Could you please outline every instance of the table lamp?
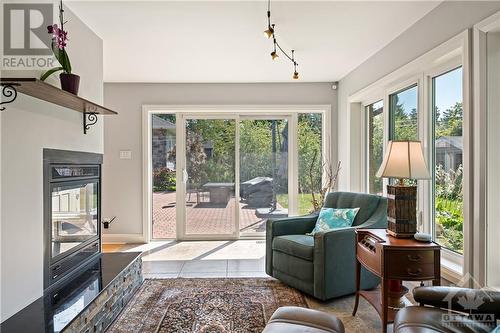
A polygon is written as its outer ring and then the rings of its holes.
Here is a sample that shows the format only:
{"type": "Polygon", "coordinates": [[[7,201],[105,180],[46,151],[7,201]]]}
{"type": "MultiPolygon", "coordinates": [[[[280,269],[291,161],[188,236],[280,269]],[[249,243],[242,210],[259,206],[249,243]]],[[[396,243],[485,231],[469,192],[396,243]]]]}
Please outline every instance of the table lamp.
{"type": "Polygon", "coordinates": [[[384,158],[380,168],[377,173],[377,177],[390,178],[397,178],[396,185],[387,185],[388,211],[388,227],[387,232],[392,236],[399,238],[412,238],[417,231],[417,186],[413,186],[405,185],[404,179],[431,179],[425,162],[420,141],[408,141],[389,141],[384,158]]]}

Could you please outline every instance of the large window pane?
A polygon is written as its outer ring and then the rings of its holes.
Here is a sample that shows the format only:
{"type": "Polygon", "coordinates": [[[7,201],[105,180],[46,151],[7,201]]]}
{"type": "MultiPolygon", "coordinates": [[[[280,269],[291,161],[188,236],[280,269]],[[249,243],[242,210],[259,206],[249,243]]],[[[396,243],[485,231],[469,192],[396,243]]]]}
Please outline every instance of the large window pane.
{"type": "Polygon", "coordinates": [[[152,136],[152,182],[153,186],[152,201],[152,238],[157,239],[176,238],[176,162],[175,155],[176,133],[176,116],[173,114],[153,114],[151,119],[152,127],[151,138],[152,136]]]}
{"type": "Polygon", "coordinates": [[[240,235],[265,235],[267,218],[288,217],[288,121],[284,119],[242,119],[239,124],[240,134],[240,235]]]}
{"type": "Polygon", "coordinates": [[[368,169],[368,193],[381,195],[383,191],[383,184],[382,179],[375,176],[383,160],[383,100],[366,106],[367,118],[367,127],[368,149],[367,155],[368,169]]]}
{"type": "Polygon", "coordinates": [[[236,233],[235,222],[236,203],[235,198],[235,173],[236,121],[232,119],[187,119],[185,129],[185,152],[187,177],[185,206],[186,212],[186,223],[185,230],[187,235],[230,235],[236,233]]]}
{"type": "Polygon", "coordinates": [[[434,175],[433,179],[434,187],[434,235],[437,242],[444,247],[462,254],[463,250],[463,194],[462,190],[463,160],[463,119],[462,96],[462,69],[461,67],[437,77],[433,78],[433,117],[434,139],[434,175]]]}
{"type": "Polygon", "coordinates": [[[308,214],[315,210],[313,202],[317,201],[317,206],[321,206],[321,199],[319,193],[322,186],[322,173],[324,169],[322,151],[322,113],[302,113],[298,115],[298,160],[299,164],[298,181],[299,194],[298,199],[298,214],[303,215],[308,214]]]}
{"type": "Polygon", "coordinates": [[[417,107],[418,103],[418,88],[416,85],[390,95],[389,99],[390,103],[390,129],[389,136],[391,140],[418,140],[418,111],[417,107]]]}

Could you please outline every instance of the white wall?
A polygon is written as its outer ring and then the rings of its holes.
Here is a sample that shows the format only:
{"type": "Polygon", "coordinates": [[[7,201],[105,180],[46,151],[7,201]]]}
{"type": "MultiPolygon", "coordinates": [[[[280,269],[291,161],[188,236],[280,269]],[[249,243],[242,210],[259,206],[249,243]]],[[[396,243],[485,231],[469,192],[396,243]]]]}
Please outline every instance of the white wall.
{"type": "MultiPolygon", "coordinates": [[[[103,216],[117,216],[117,220],[105,232],[104,240],[136,239],[142,236],[142,198],[142,125],[141,110],[143,104],[204,105],[282,105],[332,104],[332,138],[336,138],[336,91],[332,90],[330,83],[251,84],[162,84],[106,83],[104,90],[105,105],[118,110],[119,116],[108,118],[105,124],[105,145],[103,195],[103,216]],[[132,160],[119,160],[119,150],[132,150],[132,160]]],[[[335,160],[336,151],[332,151],[332,159],[335,160]]]]}
{"type": "MultiPolygon", "coordinates": [[[[87,135],[82,134],[82,113],[67,109],[20,94],[13,104],[7,105],[7,110],[0,114],[1,138],[1,268],[1,321],[5,320],[43,294],[43,175],[42,152],[43,148],[51,148],[103,153],[103,122],[101,116],[97,125],[91,128],[87,135]]],[[[103,51],[102,40],[68,10],[65,11],[70,40],[68,50],[74,71],[81,76],[80,96],[102,104],[103,88],[102,55],[103,51]]],[[[16,73],[1,73],[6,76],[26,76],[26,73],[20,71],[16,73]]]]}
{"type": "Polygon", "coordinates": [[[345,190],[359,190],[360,183],[359,178],[360,173],[359,152],[361,132],[359,115],[351,112],[348,103],[349,96],[371,84],[467,29],[472,27],[476,23],[500,10],[500,1],[464,1],[450,2],[446,1],[441,4],[377,53],[341,80],[339,84],[338,107],[338,158],[343,161],[344,168],[339,177],[339,188],[345,190]]]}

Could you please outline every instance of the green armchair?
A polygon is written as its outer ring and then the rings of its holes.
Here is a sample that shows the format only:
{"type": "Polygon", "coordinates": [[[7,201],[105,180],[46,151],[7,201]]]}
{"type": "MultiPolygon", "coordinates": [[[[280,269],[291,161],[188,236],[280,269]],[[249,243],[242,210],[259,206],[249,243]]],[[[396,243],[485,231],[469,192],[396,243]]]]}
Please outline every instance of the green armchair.
{"type": "MultiPolygon", "coordinates": [[[[335,192],[327,195],[324,206],[330,208],[360,208],[352,227],[317,233],[312,237],[305,234],[312,232],[317,219],[316,215],[268,220],[266,226],[266,273],[301,291],[321,300],[325,300],[350,294],[355,293],[355,228],[387,228],[387,200],[379,196],[361,193],[335,192]]],[[[361,274],[361,289],[371,289],[379,285],[379,278],[363,268],[361,274]]]]}

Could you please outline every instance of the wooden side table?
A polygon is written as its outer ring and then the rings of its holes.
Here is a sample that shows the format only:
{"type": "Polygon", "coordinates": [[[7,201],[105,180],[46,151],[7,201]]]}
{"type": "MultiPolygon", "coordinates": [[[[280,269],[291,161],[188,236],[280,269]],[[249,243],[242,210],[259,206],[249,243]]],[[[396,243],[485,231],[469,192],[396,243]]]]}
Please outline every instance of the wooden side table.
{"type": "Polygon", "coordinates": [[[385,229],[357,229],[356,234],[356,295],[353,316],[356,314],[359,302],[359,296],[364,297],[378,312],[382,321],[383,332],[387,333],[387,323],[392,322],[397,311],[388,307],[389,280],[416,281],[432,280],[433,285],[439,285],[441,276],[440,269],[440,246],[434,242],[428,243],[419,242],[413,239],[398,239],[387,234],[385,229]],[[381,278],[381,288],[374,290],[360,290],[360,277],[361,265],[374,274],[381,278]]]}

